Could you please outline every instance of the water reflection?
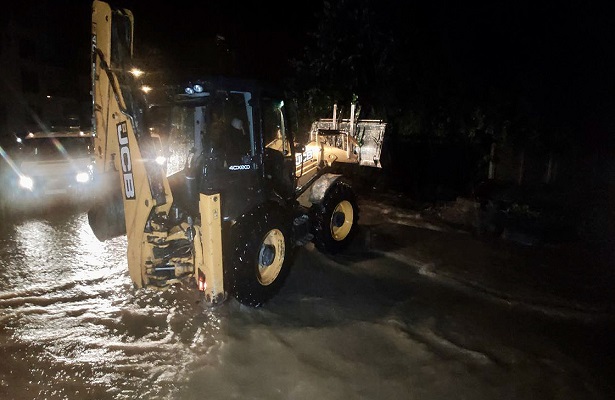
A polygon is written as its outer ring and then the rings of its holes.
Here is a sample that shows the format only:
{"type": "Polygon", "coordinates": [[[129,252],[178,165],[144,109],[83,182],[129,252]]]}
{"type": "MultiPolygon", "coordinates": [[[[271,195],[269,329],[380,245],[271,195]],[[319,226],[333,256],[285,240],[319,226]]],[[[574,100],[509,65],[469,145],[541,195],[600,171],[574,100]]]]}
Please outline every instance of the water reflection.
{"type": "Polygon", "coordinates": [[[133,288],[126,269],[124,237],[99,244],[89,229],[85,215],[76,214],[71,216],[59,215],[0,225],[0,399],[62,398],[81,399],[168,399],[237,398],[264,399],[363,398],[367,399],[432,398],[469,398],[478,400],[509,397],[512,391],[520,399],[544,398],[544,393],[560,393],[559,398],[612,398],[612,370],[609,361],[613,331],[611,319],[589,324],[547,315],[519,302],[513,305],[488,291],[470,290],[466,285],[434,277],[434,262],[440,257],[458,262],[458,249],[473,249],[469,254],[494,254],[482,243],[469,244],[467,236],[437,232],[440,240],[425,240],[430,231],[420,232],[422,240],[415,240],[419,231],[400,229],[400,225],[373,226],[372,245],[387,237],[385,251],[397,257],[383,257],[358,247],[355,251],[329,259],[309,246],[299,252],[283,290],[263,309],[246,308],[231,299],[215,310],[204,310],[191,288],[177,287],[163,293],[133,288]],[[391,241],[397,248],[404,244],[418,246],[404,258],[392,252],[391,241]]]}
{"type": "Polygon", "coordinates": [[[0,354],[8,357],[7,363],[0,363],[0,398],[64,397],[103,398],[167,397],[171,395],[184,378],[183,370],[195,359],[219,342],[220,319],[200,306],[193,291],[181,287],[162,292],[134,289],[127,273],[125,236],[100,243],[92,233],[84,213],[21,221],[4,227],[0,241],[0,317],[2,324],[0,331],[0,354]]]}

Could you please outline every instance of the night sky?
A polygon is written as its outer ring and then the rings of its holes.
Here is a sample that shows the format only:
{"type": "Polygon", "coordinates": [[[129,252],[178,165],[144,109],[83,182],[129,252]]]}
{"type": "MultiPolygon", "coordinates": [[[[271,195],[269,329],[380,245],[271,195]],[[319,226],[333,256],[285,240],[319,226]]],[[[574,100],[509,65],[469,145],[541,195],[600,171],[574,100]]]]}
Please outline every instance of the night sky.
{"type": "Polygon", "coordinates": [[[448,8],[445,22],[450,40],[444,48],[451,57],[451,63],[469,84],[478,86],[491,85],[509,93],[523,92],[526,97],[542,107],[537,110],[555,123],[572,118],[579,119],[578,124],[588,131],[588,140],[593,141],[593,145],[605,148],[612,135],[608,136],[606,124],[613,128],[611,115],[615,106],[613,94],[615,89],[615,55],[613,48],[615,41],[615,30],[612,22],[615,17],[615,9],[612,4],[577,1],[549,2],[495,2],[475,7],[459,4],[448,8]]]}
{"type": "MultiPolygon", "coordinates": [[[[418,60],[430,58],[467,87],[475,87],[479,90],[491,88],[505,92],[522,92],[536,104],[542,104],[540,112],[550,114],[554,120],[582,112],[588,116],[610,112],[615,104],[613,100],[615,61],[613,46],[615,42],[615,7],[586,1],[553,3],[528,1],[500,2],[458,2],[454,1],[404,2],[383,0],[346,2],[351,5],[366,3],[378,8],[378,14],[396,28],[397,36],[416,36],[416,41],[426,43],[419,50],[408,49],[408,53],[418,60]]],[[[168,3],[136,1],[121,2],[134,11],[137,42],[160,48],[171,60],[182,60],[177,67],[212,62],[199,58],[197,50],[202,43],[219,35],[226,39],[226,45],[237,55],[236,62],[248,64],[255,75],[273,78],[293,72],[288,67],[288,60],[301,56],[309,38],[307,32],[315,28],[317,15],[322,9],[322,2],[314,1],[283,2],[277,1],[242,2],[241,7],[232,2],[190,2],[181,0],[168,3]],[[173,4],[172,8],[155,4],[173,4]]]]}
{"type": "MultiPolygon", "coordinates": [[[[553,5],[539,2],[477,2],[433,1],[428,4],[404,2],[406,10],[401,9],[401,2],[385,0],[353,3],[369,3],[389,18],[392,23],[408,26],[398,34],[421,36],[438,47],[432,50],[441,54],[457,71],[471,79],[505,80],[512,75],[524,76],[529,81],[560,90],[562,84],[578,87],[589,86],[612,85],[615,31],[612,26],[615,15],[615,6],[590,1],[562,2],[553,5]]],[[[266,0],[258,2],[194,1],[177,0],[170,2],[130,0],[111,1],[114,6],[131,8],[135,16],[135,34],[137,43],[158,48],[171,57],[190,57],[204,40],[212,40],[217,35],[223,36],[231,47],[249,58],[269,65],[282,64],[291,57],[300,56],[308,38],[307,32],[315,26],[316,15],[322,8],[322,1],[285,2],[266,0]],[[267,56],[257,56],[264,50],[267,56]]],[[[83,43],[89,41],[90,1],[49,0],[27,1],[13,7],[41,22],[49,34],[62,34],[63,50],[68,61],[76,58],[75,51],[83,51],[83,43]]]]}
{"type": "MultiPolygon", "coordinates": [[[[603,3],[587,1],[547,3],[525,1],[503,2],[459,2],[451,1],[407,2],[391,1],[346,0],[347,4],[367,4],[376,7],[385,27],[394,27],[395,39],[414,38],[406,42],[416,44],[416,48],[400,49],[399,57],[412,57],[418,66],[417,80],[435,66],[465,86],[478,91],[497,90],[504,93],[522,93],[535,104],[541,104],[540,113],[549,114],[553,121],[582,113],[586,120],[609,120],[615,103],[613,99],[615,62],[613,47],[615,40],[615,6],[603,3]]],[[[243,2],[211,1],[196,2],[180,0],[170,2],[129,0],[111,2],[114,6],[131,8],[135,16],[136,54],[146,59],[154,53],[164,63],[175,68],[189,68],[209,65],[217,61],[208,52],[199,50],[216,45],[216,38],[224,37],[224,48],[233,54],[233,61],[258,77],[276,78],[293,73],[288,61],[302,56],[309,39],[308,32],[316,28],[316,15],[323,9],[321,1],[282,2],[278,1],[243,2]]],[[[27,1],[11,6],[17,13],[28,15],[49,34],[61,37],[58,47],[63,62],[87,73],[91,1],[46,0],[27,1]]],[[[610,140],[601,121],[591,140],[600,142],[610,140]]]]}

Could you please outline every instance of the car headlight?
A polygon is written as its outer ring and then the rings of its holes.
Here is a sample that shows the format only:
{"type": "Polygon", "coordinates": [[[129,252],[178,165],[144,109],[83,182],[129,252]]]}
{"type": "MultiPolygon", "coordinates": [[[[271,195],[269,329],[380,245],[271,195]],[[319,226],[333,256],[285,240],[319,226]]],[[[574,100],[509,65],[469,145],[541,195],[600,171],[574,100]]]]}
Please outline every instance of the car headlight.
{"type": "Polygon", "coordinates": [[[27,176],[24,175],[20,177],[19,182],[19,186],[30,191],[33,190],[33,183],[34,185],[33,179],[27,176]]]}
{"type": "Polygon", "coordinates": [[[90,174],[86,172],[81,172],[77,174],[75,178],[77,182],[82,183],[86,183],[90,181],[90,174]]]}

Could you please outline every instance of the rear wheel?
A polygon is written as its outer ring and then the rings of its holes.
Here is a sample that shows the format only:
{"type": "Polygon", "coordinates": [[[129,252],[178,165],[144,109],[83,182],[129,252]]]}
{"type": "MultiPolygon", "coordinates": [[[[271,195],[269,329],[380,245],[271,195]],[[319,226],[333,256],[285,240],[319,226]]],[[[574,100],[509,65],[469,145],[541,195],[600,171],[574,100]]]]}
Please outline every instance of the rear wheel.
{"type": "Polygon", "coordinates": [[[350,242],[356,233],[359,211],[355,195],[350,185],[342,181],[338,181],[328,190],[321,204],[316,204],[311,207],[312,226],[314,237],[313,241],[317,248],[326,253],[334,254],[344,249],[350,242]]]}
{"type": "Polygon", "coordinates": [[[227,248],[227,254],[231,255],[232,259],[227,261],[231,268],[226,268],[227,274],[227,284],[232,295],[241,303],[249,306],[258,307],[277,294],[288,274],[290,262],[289,257],[290,250],[289,243],[290,230],[287,225],[290,218],[285,219],[283,215],[264,208],[258,210],[243,218],[230,227],[230,233],[228,243],[231,248],[227,248]]]}

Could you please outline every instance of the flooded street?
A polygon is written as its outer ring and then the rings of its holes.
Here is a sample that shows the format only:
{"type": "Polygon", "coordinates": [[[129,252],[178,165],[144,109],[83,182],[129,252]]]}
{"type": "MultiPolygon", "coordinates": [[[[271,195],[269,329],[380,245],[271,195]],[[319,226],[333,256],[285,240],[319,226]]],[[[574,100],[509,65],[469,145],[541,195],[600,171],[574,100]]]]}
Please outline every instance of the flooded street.
{"type": "Polygon", "coordinates": [[[187,364],[188,349],[176,336],[190,331],[190,324],[201,322],[204,327],[216,328],[216,323],[204,323],[205,317],[199,321],[200,310],[184,309],[192,304],[185,298],[134,291],[126,273],[124,237],[101,243],[92,234],[85,214],[65,214],[46,220],[41,219],[27,220],[6,228],[0,240],[2,259],[2,286],[0,294],[2,358],[0,376],[2,398],[130,398],[165,393],[163,387],[174,382],[165,382],[166,377],[177,375],[177,367],[187,364]],[[178,332],[171,328],[178,324],[182,326],[178,332]]]}
{"type": "MultiPolygon", "coordinates": [[[[613,399],[613,316],[609,309],[543,305],[521,291],[523,297],[504,296],[502,292],[466,284],[439,272],[429,247],[446,239],[451,246],[473,240],[467,234],[436,231],[433,227],[413,226],[366,214],[377,205],[363,204],[366,211],[360,242],[343,255],[328,259],[309,245],[299,250],[290,275],[280,294],[264,307],[254,309],[241,306],[233,299],[214,309],[205,308],[191,288],[180,287],[164,292],[134,289],[129,279],[125,257],[125,237],[99,243],[90,230],[85,213],[67,213],[3,223],[0,234],[0,399],[341,399],[538,399],[613,399]],[[446,235],[413,249],[404,244],[415,236],[446,235]],[[386,235],[396,236],[396,240],[383,240],[386,235]]],[[[516,287],[512,281],[502,287],[516,287]]]]}

